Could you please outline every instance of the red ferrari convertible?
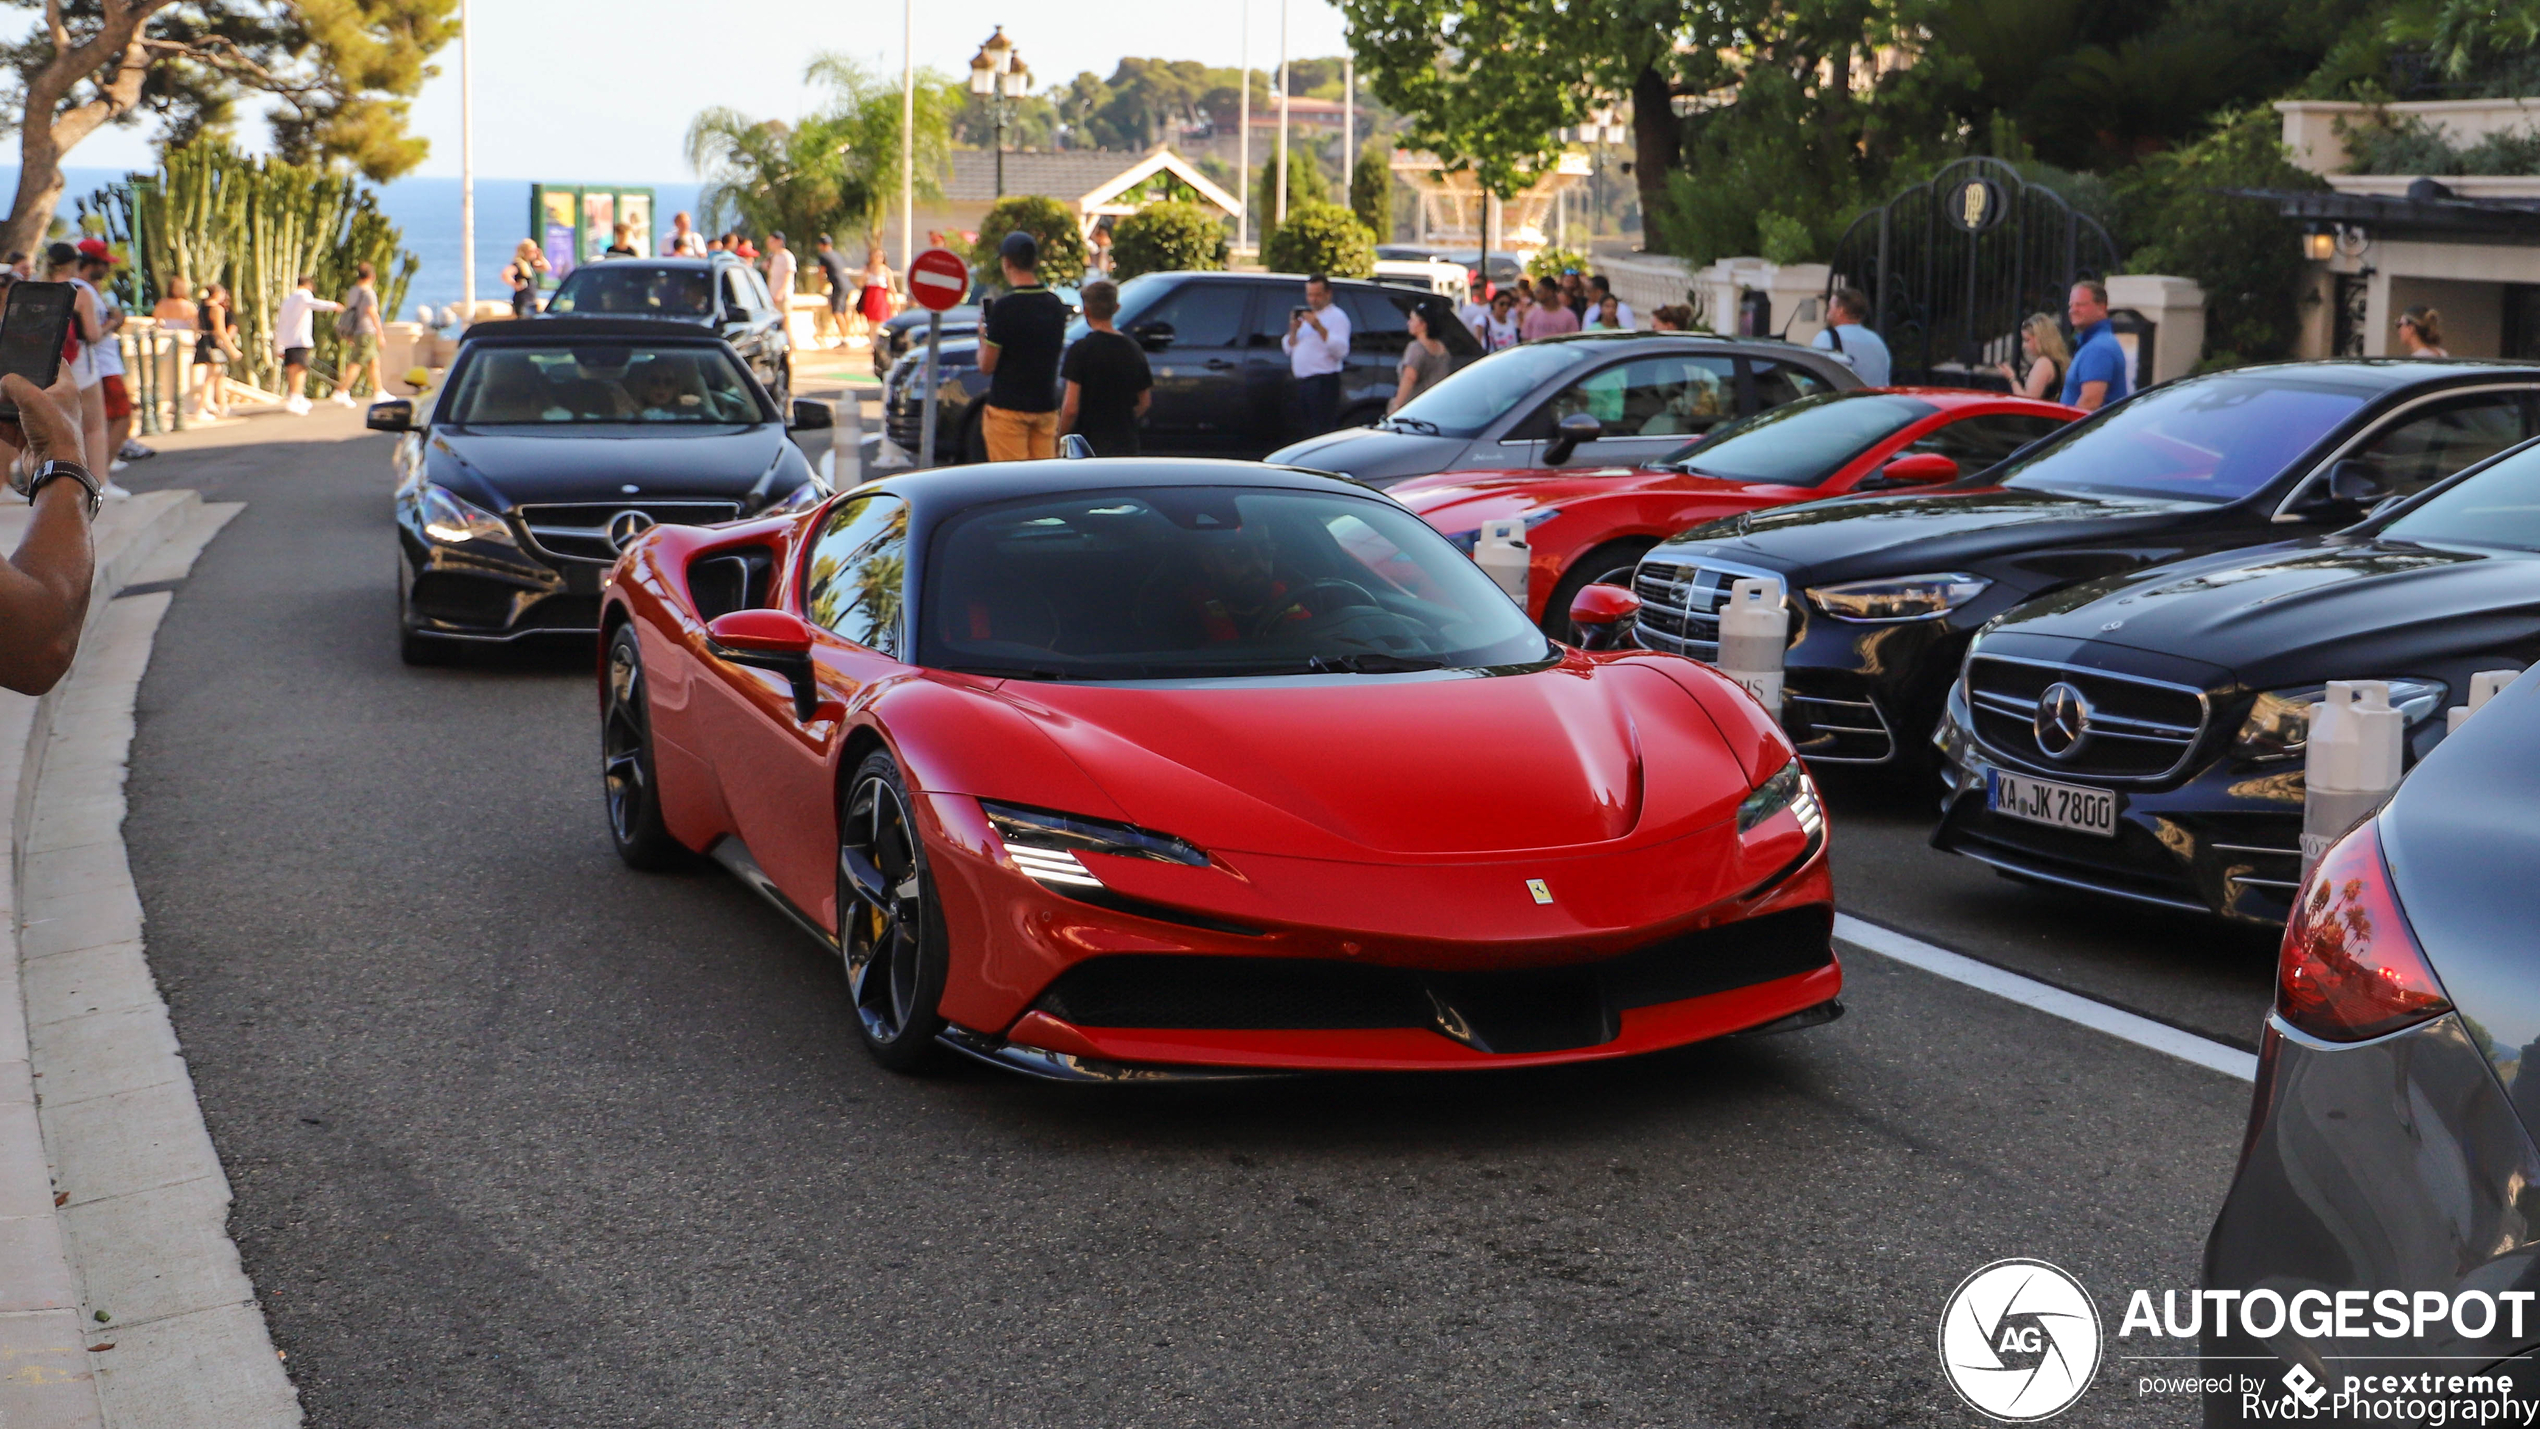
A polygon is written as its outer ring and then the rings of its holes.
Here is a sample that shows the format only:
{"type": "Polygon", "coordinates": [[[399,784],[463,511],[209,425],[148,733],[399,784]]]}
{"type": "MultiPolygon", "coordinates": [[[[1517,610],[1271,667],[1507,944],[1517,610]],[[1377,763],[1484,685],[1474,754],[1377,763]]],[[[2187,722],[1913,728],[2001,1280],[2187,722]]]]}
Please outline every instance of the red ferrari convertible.
{"type": "MultiPolygon", "coordinates": [[[[1943,482],[1984,469],[2083,414],[2079,408],[1976,390],[1890,387],[1818,395],[1758,413],[1646,466],[1566,469],[1560,440],[1546,448],[1550,466],[1509,471],[1444,473],[1394,484],[1388,491],[1471,553],[1484,521],[1516,518],[1526,522],[1529,550],[1529,613],[1554,635],[1567,636],[1569,604],[1588,583],[1628,584],[1637,561],[1659,540],[1706,522],[1758,509],[1847,493],[1943,482]]],[[[1675,421],[1659,390],[1620,384],[1610,393],[1586,393],[1590,406],[1568,415],[1561,432],[1579,437],[1675,421]],[[1592,409],[1599,398],[1610,398],[1611,418],[1592,409]],[[1655,415],[1642,419],[1634,404],[1648,405],[1655,415]]]]}
{"type": "Polygon", "coordinates": [[[1080,459],[938,470],[869,484],[801,515],[708,528],[659,526],[629,542],[605,590],[600,692],[607,817],[620,855],[641,869],[708,852],[842,957],[862,1038],[886,1066],[913,1067],[937,1046],[1040,1076],[1087,1081],[1321,1069],[1481,1068],[1624,1056],[1730,1034],[1822,1023],[1840,1013],[1822,808],[1781,730],[1741,690],[1693,661],[1635,650],[1593,654],[1550,643],[1470,561],[1398,505],[1344,479],[1248,464],[1080,459]]]}

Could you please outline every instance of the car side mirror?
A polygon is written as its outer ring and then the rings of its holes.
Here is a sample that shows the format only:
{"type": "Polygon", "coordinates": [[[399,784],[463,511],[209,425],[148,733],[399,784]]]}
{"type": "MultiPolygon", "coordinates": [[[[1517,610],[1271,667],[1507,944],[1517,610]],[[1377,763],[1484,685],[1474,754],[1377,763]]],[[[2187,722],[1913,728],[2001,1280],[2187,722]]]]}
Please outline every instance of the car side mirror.
{"type": "Polygon", "coordinates": [[[811,655],[813,633],[809,623],[789,611],[755,608],[729,612],[707,624],[707,631],[717,657],[731,664],[768,670],[788,678],[798,719],[809,721],[819,705],[811,655]]]}
{"type": "Polygon", "coordinates": [[[1547,466],[1561,466],[1574,454],[1578,446],[1600,440],[1604,434],[1601,421],[1592,413],[1580,412],[1571,414],[1561,419],[1542,459],[1547,466]]]}
{"type": "Polygon", "coordinates": [[[795,430],[819,430],[832,428],[835,423],[834,411],[828,402],[797,398],[791,402],[789,427],[795,430]]]}
{"type": "Polygon", "coordinates": [[[1932,484],[1954,480],[1960,474],[1958,463],[1953,459],[1937,453],[1910,453],[1891,460],[1872,477],[1860,485],[1869,489],[1875,489],[1932,484]]]}
{"type": "Polygon", "coordinates": [[[740,304],[728,304],[724,311],[724,319],[725,323],[744,324],[751,321],[751,312],[740,304]]]}
{"type": "Polygon", "coordinates": [[[1624,629],[1643,607],[1640,597],[1624,587],[1608,584],[1592,583],[1582,587],[1574,598],[1569,611],[1570,620],[1580,635],[1579,647],[1586,650],[1606,650],[1618,647],[1624,629]]]}
{"type": "Polygon", "coordinates": [[[2347,458],[2332,465],[2328,479],[2328,493],[2332,501],[2363,506],[2374,505],[2391,494],[2385,475],[2378,464],[2367,459],[2347,458]]]}
{"type": "Polygon", "coordinates": [[[1144,350],[1158,352],[1169,349],[1177,337],[1174,327],[1168,323],[1157,321],[1136,326],[1131,331],[1144,350]]]}
{"type": "Polygon", "coordinates": [[[409,400],[391,399],[372,403],[367,409],[365,423],[369,430],[393,433],[404,433],[414,429],[414,404],[409,400]]]}

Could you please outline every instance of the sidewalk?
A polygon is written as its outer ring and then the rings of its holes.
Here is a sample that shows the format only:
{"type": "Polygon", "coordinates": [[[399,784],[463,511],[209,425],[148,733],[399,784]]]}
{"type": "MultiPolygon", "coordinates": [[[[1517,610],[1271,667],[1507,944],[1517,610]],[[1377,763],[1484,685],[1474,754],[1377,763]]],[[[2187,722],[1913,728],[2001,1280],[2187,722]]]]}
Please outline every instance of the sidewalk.
{"type": "MultiPolygon", "coordinates": [[[[170,590],[239,506],[204,504],[193,491],[158,491],[108,505],[96,525],[97,572],[82,650],[68,680],[41,699],[0,691],[0,798],[6,805],[10,860],[0,886],[0,1299],[0,1423],[15,1429],[172,1429],[182,1426],[285,1426],[300,1422],[296,1395],[276,1355],[226,1226],[229,1192],[143,949],[142,916],[121,841],[124,775],[137,694],[170,590]]],[[[28,517],[24,507],[0,509],[0,540],[14,548],[28,517]]]]}

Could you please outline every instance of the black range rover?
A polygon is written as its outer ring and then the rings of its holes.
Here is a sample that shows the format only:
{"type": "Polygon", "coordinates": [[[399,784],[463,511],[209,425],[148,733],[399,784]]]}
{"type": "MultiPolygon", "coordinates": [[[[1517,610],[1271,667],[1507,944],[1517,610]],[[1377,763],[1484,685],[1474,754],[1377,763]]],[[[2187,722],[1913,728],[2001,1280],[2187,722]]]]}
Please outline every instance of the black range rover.
{"type": "Polygon", "coordinates": [[[2476,361],[2358,360],[2262,366],[2185,379],[2142,393],[2019,451],[2000,465],[1942,488],[1833,498],[1709,523],[1658,545],[1636,567],[1638,644],[1708,660],[1717,656],[1717,609],[1739,576],[1779,576],[1789,594],[1793,638],[1786,657],[1784,724],[1811,761],[1879,766],[1920,774],[1937,761],[1930,738],[1974,632],[2016,605],[2056,590],[2181,559],[2346,528],[2392,497],[2407,497],[2540,432],[2540,366],[2476,361]]]}
{"type": "Polygon", "coordinates": [[[1953,776],[1935,846],[1980,860],[2012,876],[2253,921],[2283,922],[2298,885],[2308,716],[2330,680],[2382,679],[2407,721],[2408,764],[2444,739],[2447,708],[2465,702],[2472,674],[2525,668],[2540,658],[2540,443],[2526,445],[2345,532],[2191,560],[2065,590],[2015,608],[1976,636],[1939,735],[1953,776]]]}

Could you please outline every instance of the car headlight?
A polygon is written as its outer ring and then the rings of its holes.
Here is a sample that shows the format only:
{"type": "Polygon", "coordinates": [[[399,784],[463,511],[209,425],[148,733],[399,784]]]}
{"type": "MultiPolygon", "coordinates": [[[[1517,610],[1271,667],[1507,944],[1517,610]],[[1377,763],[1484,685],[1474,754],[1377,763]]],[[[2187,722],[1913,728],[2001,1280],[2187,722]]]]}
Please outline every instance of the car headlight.
{"type": "Polygon", "coordinates": [[[1131,825],[982,800],[981,807],[1019,869],[1040,884],[1064,887],[1102,887],[1101,883],[1075,856],[1084,851],[1201,867],[1210,865],[1207,853],[1184,840],[1131,825]]]}
{"type": "Polygon", "coordinates": [[[420,505],[421,526],[425,534],[433,540],[452,545],[476,541],[510,546],[515,544],[510,527],[501,517],[469,502],[437,484],[426,483],[422,490],[420,505]]]}
{"type": "Polygon", "coordinates": [[[813,508],[829,496],[829,490],[817,479],[808,479],[790,493],[771,503],[757,514],[763,517],[796,514],[813,508]]]}
{"type": "MultiPolygon", "coordinates": [[[[2261,761],[2290,759],[2305,754],[2312,710],[2325,695],[2325,684],[2260,693],[2234,741],[2233,756],[2243,760],[2261,761]]],[[[2402,712],[2406,725],[2413,726],[2438,711],[2449,691],[2445,682],[2421,679],[2387,679],[2392,706],[2402,712]]]]}
{"type": "Polygon", "coordinates": [[[1816,790],[1801,761],[1794,757],[1748,796],[1739,806],[1736,818],[1741,837],[1783,810],[1788,808],[1795,816],[1812,840],[1823,831],[1823,812],[1816,790]]]}
{"type": "MultiPolygon", "coordinates": [[[[1479,527],[1470,530],[1446,534],[1446,539],[1469,557],[1476,555],[1480,533],[1479,527]]],[[[1560,508],[1549,508],[1532,513],[1523,518],[1523,529],[1529,532],[1561,514],[1560,508]]]]}
{"type": "Polygon", "coordinates": [[[1820,610],[1836,619],[1860,623],[1899,622],[1937,618],[1973,600],[1993,584],[1989,579],[1960,573],[1937,573],[1808,588],[1806,595],[1820,610]]]}

